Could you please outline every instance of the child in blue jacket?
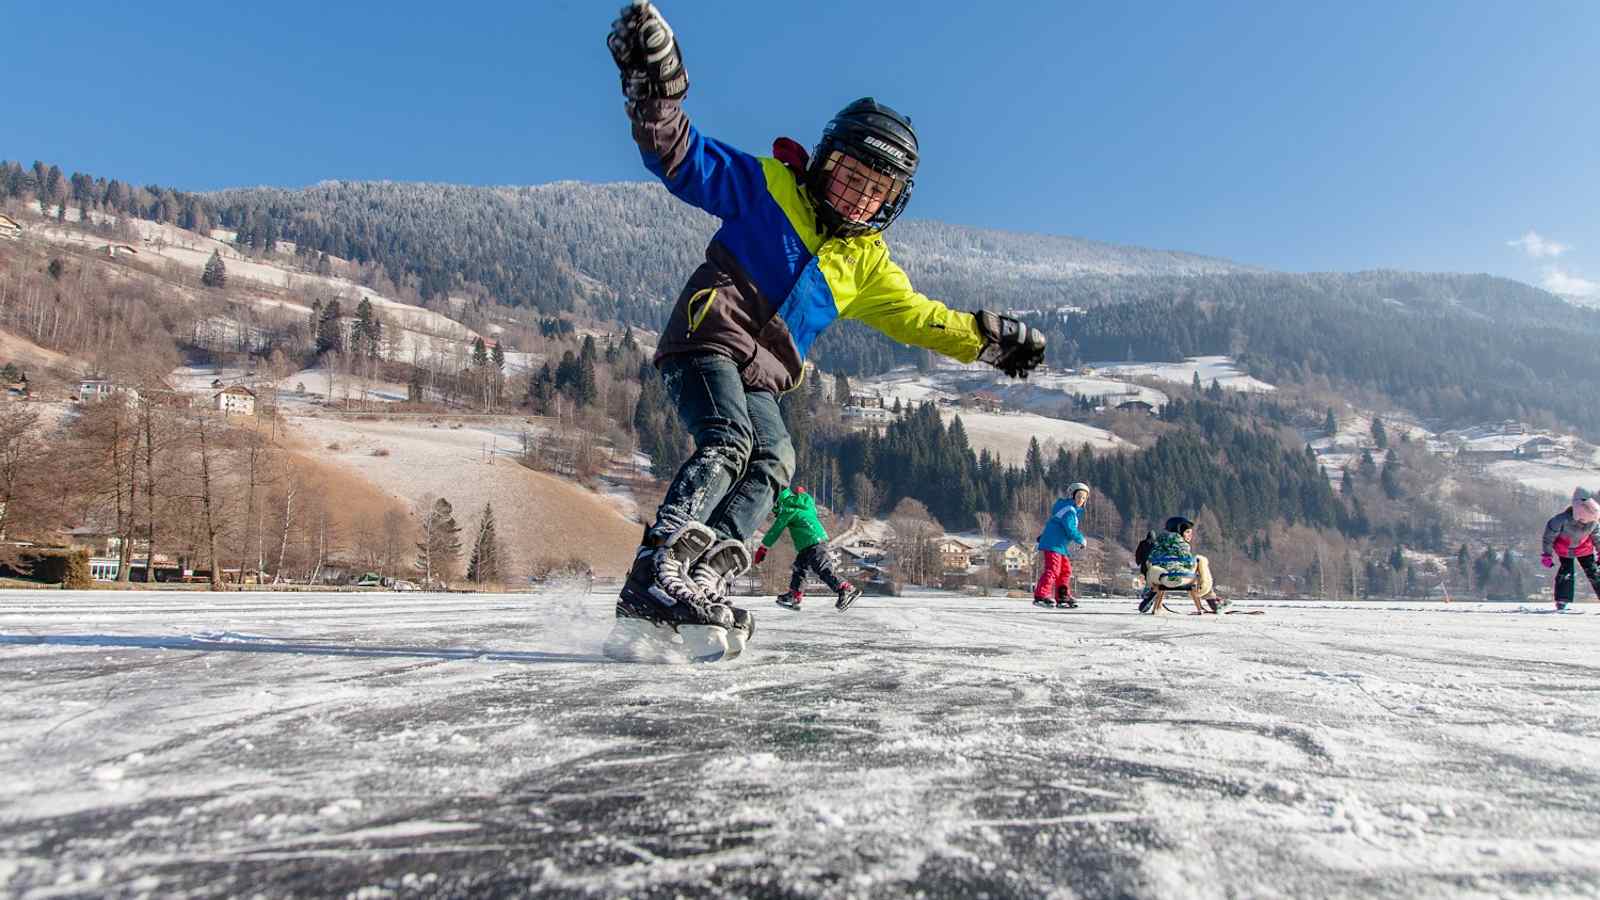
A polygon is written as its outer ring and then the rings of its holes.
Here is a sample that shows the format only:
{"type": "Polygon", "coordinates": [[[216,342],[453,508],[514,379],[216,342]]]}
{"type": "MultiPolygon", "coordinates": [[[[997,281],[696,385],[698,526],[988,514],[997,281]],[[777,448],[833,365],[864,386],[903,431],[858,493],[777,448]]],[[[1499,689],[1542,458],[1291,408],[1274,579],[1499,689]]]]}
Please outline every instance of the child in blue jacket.
{"type": "Polygon", "coordinates": [[[1078,605],[1070,590],[1071,562],[1069,554],[1071,545],[1087,546],[1079,527],[1080,510],[1086,505],[1090,492],[1088,485],[1080,482],[1068,486],[1068,498],[1057,499],[1036,545],[1041,552],[1042,570],[1034,591],[1034,605],[1042,607],[1074,608],[1078,605]]]}

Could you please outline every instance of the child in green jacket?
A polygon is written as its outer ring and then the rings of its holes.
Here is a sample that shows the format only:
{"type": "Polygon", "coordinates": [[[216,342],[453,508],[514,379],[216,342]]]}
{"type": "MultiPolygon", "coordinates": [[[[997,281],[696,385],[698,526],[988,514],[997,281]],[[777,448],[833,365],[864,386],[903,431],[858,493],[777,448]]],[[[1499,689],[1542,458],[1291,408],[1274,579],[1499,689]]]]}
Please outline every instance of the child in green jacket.
{"type": "Polygon", "coordinates": [[[798,610],[803,599],[803,586],[808,570],[814,572],[829,588],[837,593],[836,609],[846,610],[861,594],[849,581],[839,579],[833,570],[833,560],[827,546],[828,536],[818,518],[814,501],[803,487],[785,488],[779,493],[774,508],[775,521],[766,533],[752,560],[759,565],[771,547],[787,529],[798,551],[793,567],[789,590],[777,598],[777,604],[787,609],[798,610]]]}

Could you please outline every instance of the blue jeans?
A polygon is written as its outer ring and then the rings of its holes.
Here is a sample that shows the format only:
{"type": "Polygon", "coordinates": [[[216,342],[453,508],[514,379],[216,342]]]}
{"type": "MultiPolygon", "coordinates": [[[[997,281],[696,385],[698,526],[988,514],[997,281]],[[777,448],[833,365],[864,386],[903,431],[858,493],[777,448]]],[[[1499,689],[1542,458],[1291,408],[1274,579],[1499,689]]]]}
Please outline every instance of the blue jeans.
{"type": "Polygon", "coordinates": [[[770,512],[776,492],[789,484],[794,472],[795,453],[774,393],[745,390],[736,364],[725,356],[710,353],[666,357],[659,366],[667,392],[697,447],[693,454],[680,468],[659,507],[649,537],[666,537],[691,521],[702,521],[721,537],[747,541],[770,512]]]}

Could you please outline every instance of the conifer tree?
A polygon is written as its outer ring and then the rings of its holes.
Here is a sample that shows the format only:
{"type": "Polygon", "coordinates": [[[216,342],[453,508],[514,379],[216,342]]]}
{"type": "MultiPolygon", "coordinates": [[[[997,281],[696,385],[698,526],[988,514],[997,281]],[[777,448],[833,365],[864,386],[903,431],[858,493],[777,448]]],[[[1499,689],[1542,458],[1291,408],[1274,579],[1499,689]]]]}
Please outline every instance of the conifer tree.
{"type": "Polygon", "coordinates": [[[201,278],[202,285],[212,288],[223,288],[226,284],[226,268],[219,249],[215,249],[205,266],[201,278]]]}
{"type": "Polygon", "coordinates": [[[502,576],[502,556],[497,536],[492,505],[486,502],[479,523],[467,570],[468,579],[480,586],[486,582],[498,582],[502,576]]]}
{"type": "Polygon", "coordinates": [[[1358,472],[1362,478],[1369,481],[1376,477],[1378,473],[1376,462],[1370,450],[1364,448],[1358,465],[1358,472]]]}
{"type": "Polygon", "coordinates": [[[355,353],[373,358],[377,355],[376,324],[372,305],[369,298],[363,297],[356,310],[356,321],[352,328],[351,339],[355,353]]]}
{"type": "Polygon", "coordinates": [[[595,354],[580,357],[578,369],[578,378],[574,398],[575,402],[581,407],[591,407],[599,400],[599,393],[595,354]]]}
{"type": "Polygon", "coordinates": [[[1381,470],[1380,484],[1386,496],[1393,500],[1397,500],[1405,494],[1399,483],[1397,474],[1398,462],[1395,453],[1389,453],[1381,470]]]}
{"type": "Polygon", "coordinates": [[[316,347],[318,355],[330,352],[342,352],[345,348],[345,340],[341,318],[342,314],[340,302],[336,299],[332,299],[322,309],[316,332],[316,347]]]}

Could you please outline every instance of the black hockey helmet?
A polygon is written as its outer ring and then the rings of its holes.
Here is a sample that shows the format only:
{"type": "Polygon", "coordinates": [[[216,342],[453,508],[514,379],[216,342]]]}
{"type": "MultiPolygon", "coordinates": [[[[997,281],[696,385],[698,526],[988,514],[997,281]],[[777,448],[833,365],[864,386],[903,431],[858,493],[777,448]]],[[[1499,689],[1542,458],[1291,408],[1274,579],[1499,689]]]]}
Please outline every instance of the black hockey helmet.
{"type": "Polygon", "coordinates": [[[1165,531],[1173,533],[1180,534],[1194,527],[1194,522],[1181,516],[1175,516],[1168,519],[1165,524],[1165,531]]]}
{"type": "Polygon", "coordinates": [[[826,125],[809,161],[806,182],[824,226],[834,235],[849,236],[874,233],[887,228],[904,209],[909,201],[919,157],[917,139],[910,119],[868,97],[856,100],[837,113],[826,125]],[[845,156],[851,157],[872,171],[888,178],[891,183],[878,209],[862,221],[849,218],[830,201],[827,190],[835,168],[845,156]]]}

